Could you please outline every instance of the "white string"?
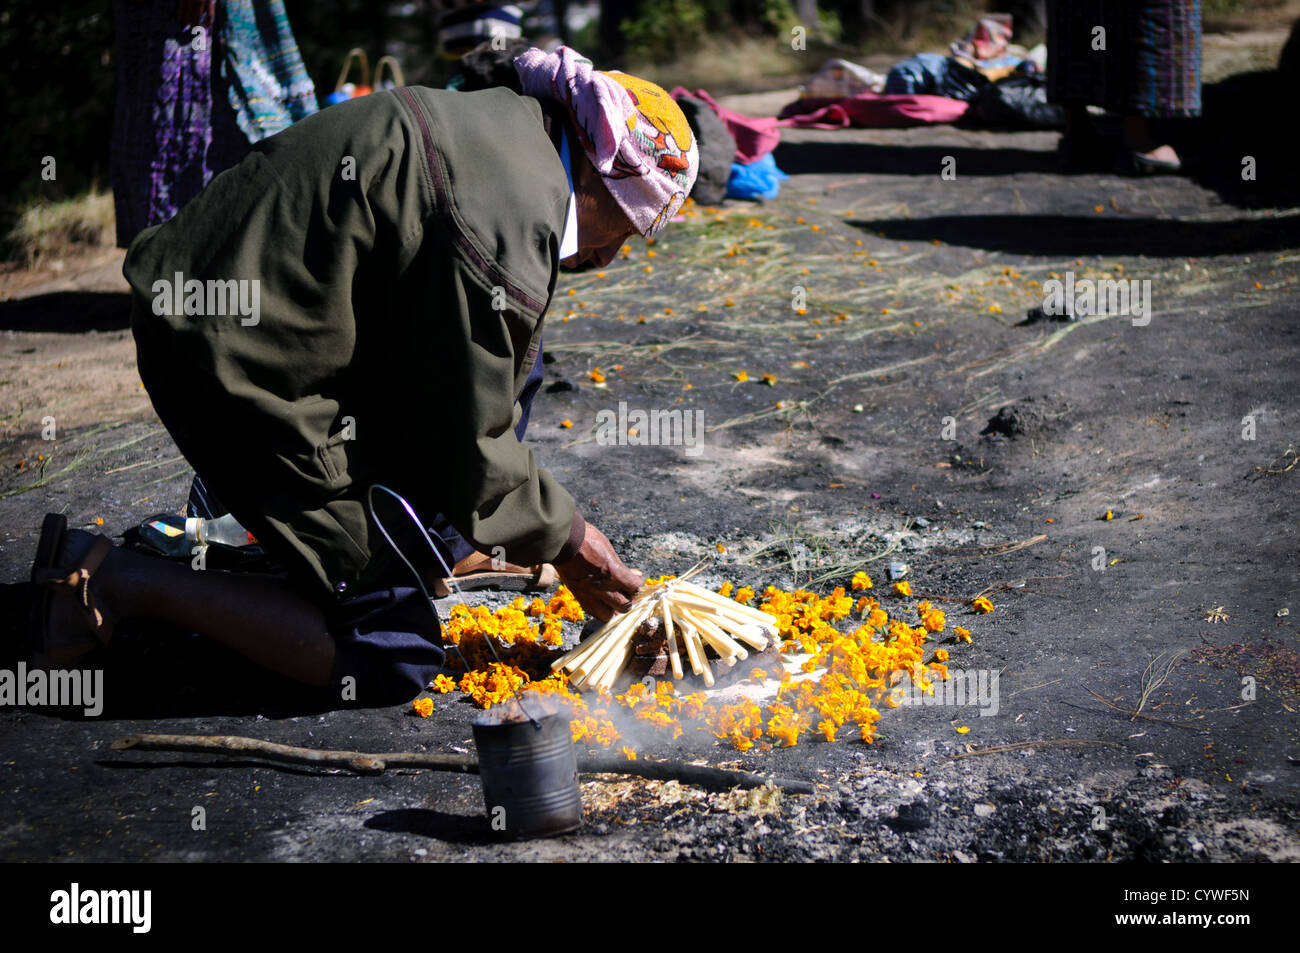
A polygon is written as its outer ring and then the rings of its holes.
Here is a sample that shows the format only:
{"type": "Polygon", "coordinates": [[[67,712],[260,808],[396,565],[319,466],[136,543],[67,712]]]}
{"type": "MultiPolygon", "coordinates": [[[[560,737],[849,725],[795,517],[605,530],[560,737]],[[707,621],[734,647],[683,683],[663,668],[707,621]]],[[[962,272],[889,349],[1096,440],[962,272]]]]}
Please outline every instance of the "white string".
{"type": "MultiPolygon", "coordinates": [[[[374,494],[376,490],[382,491],[393,497],[412,520],[439,562],[446,575],[444,579],[462,607],[469,611],[469,607],[451,569],[445,561],[439,548],[434,544],[422,522],[406,499],[391,489],[381,484],[373,484],[367,492],[367,505],[372,519],[390,546],[410,571],[441,630],[442,625],[433,600],[425,586],[423,578],[392,537],[376,512],[374,494]]],[[[539,720],[529,713],[523,704],[522,695],[513,686],[511,692],[521,711],[537,729],[542,728],[539,720]]],[[[504,666],[493,639],[485,632],[484,637],[497,663],[504,666]]],[[[451,647],[461,659],[468,674],[471,670],[469,661],[460,650],[458,645],[451,643],[451,647]]]]}

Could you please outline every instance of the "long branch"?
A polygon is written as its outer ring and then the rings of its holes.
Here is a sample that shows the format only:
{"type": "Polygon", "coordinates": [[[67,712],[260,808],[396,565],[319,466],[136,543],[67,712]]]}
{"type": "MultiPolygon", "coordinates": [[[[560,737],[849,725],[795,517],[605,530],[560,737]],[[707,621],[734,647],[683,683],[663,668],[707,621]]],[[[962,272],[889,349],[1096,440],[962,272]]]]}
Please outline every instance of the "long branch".
{"type": "MultiPolygon", "coordinates": [[[[304,748],[240,736],[152,734],[125,735],[111,743],[112,750],[180,751],[225,754],[249,754],[287,763],[342,767],[366,774],[382,773],[386,768],[401,766],[464,773],[478,773],[478,760],[470,755],[406,752],[372,753],[304,748]]],[[[586,756],[578,758],[578,770],[583,773],[617,773],[657,780],[677,780],[711,790],[725,791],[734,788],[754,788],[771,785],[793,794],[812,794],[813,786],[808,782],[747,772],[732,771],[671,761],[626,760],[612,756],[586,756]]]]}

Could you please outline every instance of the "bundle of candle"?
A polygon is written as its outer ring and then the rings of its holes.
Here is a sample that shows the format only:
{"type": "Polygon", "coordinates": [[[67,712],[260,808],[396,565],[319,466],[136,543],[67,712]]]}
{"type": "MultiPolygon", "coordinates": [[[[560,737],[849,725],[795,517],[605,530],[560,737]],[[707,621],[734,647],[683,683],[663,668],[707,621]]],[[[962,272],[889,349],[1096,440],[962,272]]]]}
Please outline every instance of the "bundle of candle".
{"type": "Polygon", "coordinates": [[[692,673],[702,678],[706,688],[715,682],[707,652],[711,649],[722,666],[729,667],[749,657],[747,647],[757,652],[763,651],[778,632],[778,620],[773,616],[696,585],[681,576],[645,585],[626,611],[607,623],[597,634],[551,664],[552,670],[568,672],[571,687],[599,691],[610,689],[627,666],[634,650],[634,637],[643,626],[658,620],[665,642],[674,679],[684,678],[683,651],[692,673]]]}

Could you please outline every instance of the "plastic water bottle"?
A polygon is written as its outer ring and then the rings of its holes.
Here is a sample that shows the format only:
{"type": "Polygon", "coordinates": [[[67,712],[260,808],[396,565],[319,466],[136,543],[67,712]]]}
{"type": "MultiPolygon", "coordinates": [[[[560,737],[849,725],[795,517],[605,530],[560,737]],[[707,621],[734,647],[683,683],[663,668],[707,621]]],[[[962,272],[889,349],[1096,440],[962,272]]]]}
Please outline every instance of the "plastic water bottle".
{"type": "Polygon", "coordinates": [[[205,545],[214,543],[235,548],[256,544],[257,540],[231,513],[215,519],[196,519],[196,535],[199,542],[205,545]]]}
{"type": "Polygon", "coordinates": [[[195,546],[206,546],[213,543],[236,548],[256,543],[255,537],[244,528],[231,513],[210,521],[196,517],[187,517],[176,514],[159,514],[144,521],[139,528],[141,540],[164,555],[175,557],[190,557],[195,546]]]}

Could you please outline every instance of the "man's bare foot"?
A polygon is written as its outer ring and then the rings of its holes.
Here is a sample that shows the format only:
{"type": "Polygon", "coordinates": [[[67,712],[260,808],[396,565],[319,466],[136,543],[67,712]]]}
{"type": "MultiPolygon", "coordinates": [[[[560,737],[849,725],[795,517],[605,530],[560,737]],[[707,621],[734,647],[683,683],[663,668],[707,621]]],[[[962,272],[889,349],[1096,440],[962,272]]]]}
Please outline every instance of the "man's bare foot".
{"type": "Polygon", "coordinates": [[[1140,157],[1154,162],[1173,165],[1180,164],[1180,158],[1177,152],[1168,144],[1158,146],[1150,151],[1137,153],[1140,157]]]}

